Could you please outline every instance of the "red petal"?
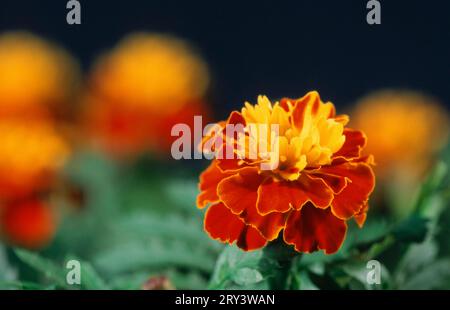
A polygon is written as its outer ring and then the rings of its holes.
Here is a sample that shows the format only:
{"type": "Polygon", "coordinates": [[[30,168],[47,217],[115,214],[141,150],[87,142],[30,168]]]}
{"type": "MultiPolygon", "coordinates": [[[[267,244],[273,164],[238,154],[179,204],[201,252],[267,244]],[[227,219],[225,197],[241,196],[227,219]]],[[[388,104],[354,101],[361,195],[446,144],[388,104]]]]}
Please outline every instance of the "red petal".
{"type": "Polygon", "coordinates": [[[325,208],[329,206],[333,198],[333,192],[324,181],[319,178],[312,177],[305,173],[303,173],[297,181],[277,181],[270,179],[262,183],[258,190],[258,197],[257,208],[260,214],[264,215],[273,212],[279,212],[283,213],[289,211],[291,207],[298,210],[302,208],[302,206],[308,202],[313,203],[316,207],[325,208]]]}
{"type": "Polygon", "coordinates": [[[333,158],[338,158],[351,159],[360,157],[362,148],[366,145],[366,137],[364,133],[360,131],[347,128],[344,129],[344,134],[346,138],[344,143],[340,150],[334,154],[333,158]]]}
{"type": "Polygon", "coordinates": [[[241,124],[245,126],[246,124],[245,118],[244,118],[240,112],[234,111],[230,114],[230,115],[227,121],[227,124],[231,124],[235,125],[237,124],[241,124]]]}
{"type": "Polygon", "coordinates": [[[287,220],[284,232],[284,239],[286,243],[294,245],[296,251],[309,253],[319,250],[324,250],[326,254],[331,254],[336,252],[342,244],[346,234],[347,226],[345,221],[339,219],[333,215],[329,208],[324,210],[316,208],[312,204],[307,204],[299,211],[295,211],[291,212],[287,220]]]}
{"type": "MultiPolygon", "coordinates": [[[[305,120],[305,114],[309,105],[312,105],[312,110],[317,110],[320,104],[320,97],[319,97],[317,92],[310,92],[301,98],[296,101],[295,100],[295,105],[292,114],[292,119],[295,126],[300,129],[303,128],[304,118],[305,120]]],[[[312,112],[315,113],[315,111],[312,112]]]]}
{"type": "Polygon", "coordinates": [[[321,178],[333,191],[336,194],[340,193],[347,185],[348,181],[348,179],[344,177],[330,174],[327,174],[319,172],[315,172],[310,174],[314,176],[314,177],[321,178]]]}
{"type": "Polygon", "coordinates": [[[251,164],[258,164],[258,162],[254,162],[250,163],[244,159],[240,159],[236,151],[236,147],[230,145],[224,144],[216,153],[217,164],[218,168],[224,172],[229,173],[237,172],[242,169],[251,166],[251,164]],[[227,152],[233,155],[233,158],[227,159],[227,152]]]}
{"type": "Polygon", "coordinates": [[[288,112],[289,110],[289,103],[288,105],[289,101],[291,104],[295,102],[295,100],[294,99],[286,98],[282,98],[279,102],[280,107],[284,109],[284,110],[288,112]]]}
{"type": "Polygon", "coordinates": [[[257,196],[257,190],[264,178],[258,174],[256,169],[250,168],[246,169],[242,170],[237,174],[224,179],[220,183],[218,187],[219,196],[222,202],[235,214],[239,214],[245,223],[257,228],[260,233],[268,240],[272,240],[276,239],[279,233],[284,227],[286,215],[276,212],[270,213],[269,215],[263,216],[258,213],[256,208],[257,196]]]}
{"type": "Polygon", "coordinates": [[[257,230],[249,225],[246,225],[238,216],[234,214],[222,203],[217,204],[209,207],[205,215],[204,228],[213,239],[217,239],[225,243],[233,244],[235,241],[239,247],[244,250],[254,250],[263,247],[267,242],[257,230]]]}
{"type": "Polygon", "coordinates": [[[217,186],[220,181],[229,175],[222,172],[217,166],[217,162],[213,161],[210,165],[200,176],[200,180],[199,185],[200,193],[197,197],[197,208],[204,208],[208,203],[212,203],[216,202],[220,199],[217,194],[217,186]]]}
{"type": "Polygon", "coordinates": [[[280,232],[285,226],[285,224],[288,213],[273,212],[266,215],[261,215],[259,214],[255,205],[244,210],[240,216],[246,224],[249,224],[254,227],[269,241],[271,241],[277,238],[280,232]]]}
{"type": "Polygon", "coordinates": [[[235,214],[239,214],[244,210],[251,207],[255,208],[257,200],[257,190],[264,178],[258,174],[258,170],[255,168],[247,168],[242,170],[238,173],[222,180],[218,185],[217,192],[221,201],[235,214]]]}
{"type": "Polygon", "coordinates": [[[350,181],[344,189],[340,193],[336,195],[332,203],[332,212],[338,217],[342,219],[347,219],[357,214],[366,203],[370,194],[373,190],[375,182],[375,177],[370,166],[364,163],[351,163],[347,162],[339,165],[323,167],[321,169],[323,172],[347,177],[350,181]]]}
{"type": "Polygon", "coordinates": [[[354,218],[356,222],[360,228],[363,227],[363,226],[365,222],[367,217],[367,213],[369,206],[367,202],[366,203],[358,214],[355,215],[354,218]]]}

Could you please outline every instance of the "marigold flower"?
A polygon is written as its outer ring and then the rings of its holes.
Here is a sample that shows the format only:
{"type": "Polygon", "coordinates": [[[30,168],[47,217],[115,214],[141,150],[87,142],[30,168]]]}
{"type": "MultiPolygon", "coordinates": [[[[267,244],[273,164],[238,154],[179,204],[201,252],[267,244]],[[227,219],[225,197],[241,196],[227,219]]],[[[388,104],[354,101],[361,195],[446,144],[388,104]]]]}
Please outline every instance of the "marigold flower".
{"type": "Polygon", "coordinates": [[[85,119],[88,130],[95,139],[109,152],[118,155],[132,155],[149,149],[156,150],[169,150],[173,139],[170,135],[170,129],[174,124],[182,122],[192,122],[194,115],[208,114],[203,100],[209,81],[207,66],[191,49],[185,42],[172,37],[155,34],[147,34],[142,33],[131,35],[124,39],[114,50],[100,58],[93,70],[89,90],[85,102],[85,119]]]}
{"type": "Polygon", "coordinates": [[[417,179],[421,177],[433,161],[434,156],[447,142],[449,127],[449,120],[447,112],[435,100],[417,92],[405,91],[386,90],[373,93],[358,101],[355,109],[352,113],[352,123],[355,127],[360,128],[366,133],[369,139],[366,151],[375,156],[377,163],[376,170],[379,177],[390,178],[399,174],[406,174],[408,178],[417,179]]]}
{"type": "Polygon", "coordinates": [[[7,241],[12,244],[32,249],[38,249],[47,245],[52,239],[55,233],[57,225],[57,219],[53,209],[47,203],[34,199],[19,201],[2,206],[0,214],[0,232],[7,241]]]}
{"type": "Polygon", "coordinates": [[[18,197],[26,196],[39,191],[48,189],[54,181],[54,178],[58,170],[64,163],[68,156],[69,152],[68,146],[62,138],[58,135],[50,124],[37,122],[2,121],[0,124],[0,145],[0,200],[16,199],[18,197]]]}
{"type": "MultiPolygon", "coordinates": [[[[311,92],[299,99],[290,99],[286,98],[272,104],[267,97],[260,96],[256,105],[246,103],[240,112],[233,112],[226,122],[220,123],[223,129],[228,124],[241,124],[247,128],[251,124],[279,125],[278,154],[279,165],[273,170],[262,170],[260,165],[264,158],[251,159],[247,156],[230,159],[215,159],[201,175],[199,186],[201,191],[197,198],[197,207],[203,208],[210,204],[205,216],[204,227],[211,237],[230,244],[236,242],[239,247],[245,250],[253,250],[265,246],[267,242],[277,239],[282,230],[284,242],[293,246],[297,252],[311,252],[322,249],[328,254],[336,252],[344,240],[347,228],[347,220],[354,218],[361,227],[364,223],[368,207],[368,199],[374,187],[374,175],[371,167],[372,157],[362,157],[361,152],[366,143],[365,135],[360,131],[344,127],[350,119],[345,115],[335,115],[335,108],[331,102],[323,103],[317,92],[311,92]]],[[[230,146],[230,139],[223,139],[223,149],[230,146]]],[[[242,141],[253,140],[246,130],[246,137],[242,141]]]]}
{"type": "Polygon", "coordinates": [[[64,108],[68,108],[67,103],[78,82],[78,68],[75,62],[64,50],[33,35],[25,32],[12,32],[0,35],[0,117],[15,117],[21,119],[49,117],[58,116],[63,113],[64,108]]]}

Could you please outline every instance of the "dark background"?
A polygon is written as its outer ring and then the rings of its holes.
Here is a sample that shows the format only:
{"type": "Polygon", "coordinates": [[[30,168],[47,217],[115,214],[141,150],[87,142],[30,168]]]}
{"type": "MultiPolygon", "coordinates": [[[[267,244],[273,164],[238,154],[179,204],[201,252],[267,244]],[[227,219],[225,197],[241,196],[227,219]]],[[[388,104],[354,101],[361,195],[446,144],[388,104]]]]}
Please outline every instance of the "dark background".
{"type": "Polygon", "coordinates": [[[222,118],[232,109],[241,106],[244,100],[254,101],[257,95],[262,93],[274,98],[285,96],[297,97],[312,89],[317,89],[325,100],[331,100],[340,107],[350,103],[370,91],[388,87],[417,89],[435,96],[448,105],[450,104],[449,80],[450,66],[450,6],[448,0],[417,1],[381,0],[381,25],[367,25],[366,20],[366,0],[327,1],[322,0],[296,1],[193,1],[146,1],[140,0],[104,1],[80,0],[82,11],[82,24],[69,26],[66,22],[66,0],[51,1],[47,0],[34,1],[2,0],[0,6],[0,30],[28,30],[59,43],[80,59],[84,70],[88,70],[90,65],[99,53],[113,46],[123,36],[129,32],[143,30],[170,33],[189,40],[195,45],[210,65],[213,77],[212,102],[222,118]]]}

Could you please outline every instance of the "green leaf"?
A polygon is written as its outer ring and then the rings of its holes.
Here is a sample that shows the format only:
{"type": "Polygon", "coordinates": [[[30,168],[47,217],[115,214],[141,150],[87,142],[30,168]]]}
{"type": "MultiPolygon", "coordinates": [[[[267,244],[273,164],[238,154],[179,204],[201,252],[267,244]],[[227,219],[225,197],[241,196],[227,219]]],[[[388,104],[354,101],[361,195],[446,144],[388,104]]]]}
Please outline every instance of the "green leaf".
{"type": "Polygon", "coordinates": [[[389,233],[391,229],[391,227],[385,218],[369,218],[366,222],[362,228],[357,227],[354,223],[351,223],[348,233],[347,238],[352,239],[352,246],[357,245],[365,244],[369,244],[377,242],[389,233]]]}
{"type": "Polygon", "coordinates": [[[264,277],[263,276],[258,270],[246,267],[237,270],[235,274],[233,274],[232,279],[237,285],[247,286],[250,285],[263,281],[264,277]]]}
{"type": "Polygon", "coordinates": [[[0,281],[0,288],[3,289],[11,289],[32,290],[43,290],[47,288],[49,286],[45,286],[39,283],[32,282],[26,281],[0,281]]]}
{"type": "Polygon", "coordinates": [[[141,289],[142,285],[152,274],[145,270],[144,271],[140,271],[128,272],[120,275],[116,275],[110,279],[110,285],[112,289],[117,290],[137,290],[141,289]]]}
{"type": "Polygon", "coordinates": [[[393,231],[393,234],[397,242],[398,241],[408,243],[418,243],[423,242],[427,234],[428,230],[427,224],[428,220],[416,214],[413,214],[408,218],[397,226],[393,231]]]}
{"type": "Polygon", "coordinates": [[[256,288],[255,284],[259,284],[269,277],[274,275],[279,267],[277,261],[264,255],[263,250],[258,250],[249,252],[245,252],[234,246],[227,246],[222,253],[217,261],[213,276],[209,288],[216,289],[237,288],[237,287],[249,289],[256,288]]]}
{"type": "MultiPolygon", "coordinates": [[[[0,281],[13,281],[17,279],[17,270],[11,266],[8,260],[6,253],[5,247],[0,244],[0,281]]],[[[0,288],[2,287],[0,283],[0,288]]]]}
{"type": "Polygon", "coordinates": [[[175,287],[177,289],[207,289],[208,281],[199,272],[195,271],[186,271],[182,272],[175,269],[171,269],[163,274],[168,276],[168,277],[175,287]]]}
{"type": "Polygon", "coordinates": [[[444,258],[436,261],[428,265],[419,272],[413,275],[410,279],[400,287],[400,289],[411,290],[418,290],[441,289],[450,289],[450,258],[444,258]]]}
{"type": "Polygon", "coordinates": [[[425,182],[422,185],[418,196],[415,203],[415,208],[416,212],[422,213],[426,213],[428,205],[427,201],[434,195],[438,192],[443,189],[444,182],[448,174],[448,165],[442,161],[437,163],[425,182]]]}
{"type": "Polygon", "coordinates": [[[299,272],[294,272],[293,277],[292,289],[305,290],[317,290],[319,289],[312,281],[310,277],[308,272],[305,270],[303,270],[299,272]]]}
{"type": "Polygon", "coordinates": [[[82,288],[89,290],[104,290],[108,289],[108,287],[103,280],[98,274],[91,264],[85,261],[80,261],[81,269],[81,284],[82,288]]]}
{"type": "Polygon", "coordinates": [[[419,269],[424,268],[431,263],[437,258],[438,248],[436,244],[433,240],[428,240],[420,244],[415,244],[411,245],[406,253],[398,267],[398,272],[403,272],[409,274],[416,273],[419,269]]]}
{"type": "Polygon", "coordinates": [[[94,266],[105,274],[111,275],[121,273],[141,270],[145,268],[150,271],[157,269],[169,267],[176,267],[192,269],[207,273],[211,273],[214,267],[215,256],[199,248],[193,247],[180,241],[164,242],[160,240],[128,240],[125,242],[119,242],[110,248],[104,250],[96,255],[93,259],[94,266]]]}
{"type": "Polygon", "coordinates": [[[14,251],[18,258],[31,267],[35,269],[48,279],[54,282],[57,286],[62,287],[68,288],[68,284],[66,282],[66,273],[63,268],[58,266],[51,261],[38,255],[38,254],[27,250],[16,248],[14,251]]]}
{"type": "MultiPolygon", "coordinates": [[[[367,262],[358,263],[360,262],[347,262],[339,267],[348,275],[350,276],[351,280],[355,280],[359,282],[361,287],[367,290],[371,290],[378,289],[387,288],[391,282],[391,276],[387,268],[382,264],[380,264],[381,270],[380,269],[381,283],[379,284],[369,284],[367,280],[367,276],[371,269],[367,268],[367,262]]],[[[349,281],[347,284],[356,286],[356,284],[349,281]]]]}
{"type": "Polygon", "coordinates": [[[175,240],[182,241],[197,248],[201,247],[206,251],[216,254],[222,249],[221,245],[211,240],[203,230],[202,226],[202,222],[194,218],[189,218],[180,214],[172,213],[164,215],[141,211],[135,211],[129,214],[124,214],[120,220],[114,226],[114,231],[110,238],[133,239],[143,239],[149,236],[154,239],[169,240],[175,240]]]}

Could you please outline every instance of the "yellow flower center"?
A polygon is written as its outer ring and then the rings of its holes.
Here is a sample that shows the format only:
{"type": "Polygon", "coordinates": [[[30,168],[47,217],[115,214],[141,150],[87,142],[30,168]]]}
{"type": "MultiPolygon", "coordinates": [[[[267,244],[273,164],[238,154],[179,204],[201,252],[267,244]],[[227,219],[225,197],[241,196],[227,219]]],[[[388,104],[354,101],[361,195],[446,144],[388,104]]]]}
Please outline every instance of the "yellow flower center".
{"type": "Polygon", "coordinates": [[[245,141],[245,147],[246,157],[250,154],[252,146],[258,146],[258,160],[277,162],[276,168],[271,172],[280,177],[287,180],[296,180],[304,168],[313,168],[330,164],[332,155],[340,149],[346,140],[343,132],[345,123],[349,120],[345,117],[334,118],[334,107],[331,102],[323,103],[316,92],[311,92],[299,100],[288,101],[283,108],[278,101],[272,104],[266,96],[259,96],[257,105],[252,105],[247,102],[241,112],[246,122],[246,130],[249,134],[245,141]],[[271,151],[272,155],[268,160],[264,150],[271,151]],[[258,130],[247,130],[252,126],[256,126],[258,130]],[[278,128],[278,133],[275,132],[274,128],[278,128]]]}

